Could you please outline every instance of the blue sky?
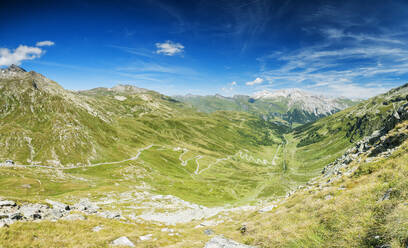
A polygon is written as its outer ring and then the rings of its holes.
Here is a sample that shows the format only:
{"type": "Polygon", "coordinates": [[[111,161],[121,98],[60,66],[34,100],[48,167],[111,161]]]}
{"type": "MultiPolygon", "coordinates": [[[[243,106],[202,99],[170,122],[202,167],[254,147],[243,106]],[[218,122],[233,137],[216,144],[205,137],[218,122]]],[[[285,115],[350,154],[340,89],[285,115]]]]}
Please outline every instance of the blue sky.
{"type": "Polygon", "coordinates": [[[155,90],[168,95],[183,94],[251,94],[257,91],[287,88],[300,88],[313,92],[339,96],[363,98],[372,96],[402,84],[408,81],[408,3],[403,1],[281,1],[258,0],[242,1],[227,0],[223,1],[161,1],[157,0],[141,1],[17,1],[0,2],[0,66],[5,67],[12,63],[19,64],[24,68],[37,71],[56,81],[68,89],[78,90],[99,87],[110,87],[121,82],[155,90]]]}

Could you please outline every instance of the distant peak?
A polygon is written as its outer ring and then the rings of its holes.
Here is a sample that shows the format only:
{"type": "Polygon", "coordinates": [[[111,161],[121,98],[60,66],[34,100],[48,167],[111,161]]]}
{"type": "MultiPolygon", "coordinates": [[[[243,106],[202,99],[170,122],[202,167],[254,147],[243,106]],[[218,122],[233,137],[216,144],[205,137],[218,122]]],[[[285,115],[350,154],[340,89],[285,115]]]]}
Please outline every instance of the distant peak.
{"type": "Polygon", "coordinates": [[[141,88],[131,85],[123,84],[119,84],[111,88],[111,90],[122,93],[143,93],[147,91],[146,89],[141,88]]]}
{"type": "Polygon", "coordinates": [[[220,94],[215,94],[215,97],[221,99],[231,99],[228,97],[224,96],[220,94]]]}
{"type": "Polygon", "coordinates": [[[284,89],[272,91],[266,90],[261,91],[254,93],[253,97],[257,99],[260,98],[267,98],[286,97],[297,96],[299,97],[308,95],[312,95],[312,94],[302,90],[298,88],[291,88],[287,89],[284,89]]]}

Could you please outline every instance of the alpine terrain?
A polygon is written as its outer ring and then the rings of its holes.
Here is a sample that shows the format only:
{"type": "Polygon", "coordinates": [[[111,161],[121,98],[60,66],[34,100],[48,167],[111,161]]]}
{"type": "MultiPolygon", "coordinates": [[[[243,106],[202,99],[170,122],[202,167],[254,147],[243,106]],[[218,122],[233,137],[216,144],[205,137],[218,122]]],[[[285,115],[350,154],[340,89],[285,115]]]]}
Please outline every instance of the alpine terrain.
{"type": "Polygon", "coordinates": [[[251,96],[197,96],[171,97],[150,90],[127,85],[78,91],[66,90],[57,83],[34,71],[28,72],[16,65],[0,70],[0,225],[1,247],[108,247],[112,246],[151,247],[408,247],[408,84],[364,101],[318,96],[295,89],[272,92],[263,91],[251,96]]]}

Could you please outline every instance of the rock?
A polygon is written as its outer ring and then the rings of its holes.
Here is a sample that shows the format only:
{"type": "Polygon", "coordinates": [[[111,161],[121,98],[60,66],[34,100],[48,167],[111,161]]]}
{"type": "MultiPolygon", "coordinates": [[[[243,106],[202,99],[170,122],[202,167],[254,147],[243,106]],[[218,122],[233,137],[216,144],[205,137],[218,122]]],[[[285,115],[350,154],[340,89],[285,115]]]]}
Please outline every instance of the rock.
{"type": "Polygon", "coordinates": [[[8,200],[4,200],[0,201],[0,207],[11,206],[16,206],[16,203],[14,201],[8,200]]]}
{"type": "Polygon", "coordinates": [[[23,219],[24,216],[20,213],[13,213],[15,214],[11,214],[10,217],[11,220],[19,220],[23,219]]]}
{"type": "Polygon", "coordinates": [[[2,222],[0,222],[0,228],[4,227],[8,227],[10,226],[6,223],[2,222]]]}
{"type": "Polygon", "coordinates": [[[333,196],[329,194],[324,197],[325,200],[329,200],[333,198],[333,196]]]}
{"type": "Polygon", "coordinates": [[[27,219],[32,220],[37,219],[41,219],[42,217],[41,212],[42,214],[42,209],[45,209],[45,206],[38,204],[28,204],[26,205],[22,205],[19,209],[20,213],[27,219]]]}
{"type": "Polygon", "coordinates": [[[225,238],[225,237],[221,235],[219,236],[213,237],[212,239],[205,244],[204,248],[255,248],[255,246],[250,246],[242,244],[239,243],[230,239],[225,238]]]}
{"type": "Polygon", "coordinates": [[[38,213],[36,213],[32,215],[32,219],[35,220],[37,220],[42,219],[42,215],[38,213]]]}
{"type": "Polygon", "coordinates": [[[239,229],[239,231],[242,233],[240,234],[245,234],[247,230],[246,224],[243,224],[239,229]]]}
{"type": "Polygon", "coordinates": [[[398,111],[397,111],[395,112],[394,112],[393,116],[397,119],[398,119],[399,121],[400,117],[398,113],[398,111]]]}
{"type": "Polygon", "coordinates": [[[93,203],[87,198],[84,198],[80,199],[79,203],[78,203],[74,205],[75,209],[86,212],[91,214],[93,213],[97,213],[100,208],[94,203],[93,203]]]}
{"type": "Polygon", "coordinates": [[[391,188],[387,190],[384,194],[379,200],[380,201],[389,200],[392,192],[394,190],[391,188]]]}
{"type": "Polygon", "coordinates": [[[152,234],[149,234],[141,236],[138,238],[143,241],[150,240],[151,239],[153,235],[152,234]]]}
{"type": "Polygon", "coordinates": [[[70,206],[63,203],[51,200],[48,200],[47,198],[46,202],[50,204],[55,209],[68,211],[70,210],[70,206]]]}
{"type": "Polygon", "coordinates": [[[20,186],[23,188],[27,188],[27,189],[31,188],[31,185],[29,184],[24,184],[20,186]]]}
{"type": "Polygon", "coordinates": [[[170,233],[167,235],[172,236],[180,236],[180,234],[178,233],[170,233]]]}
{"type": "Polygon", "coordinates": [[[135,247],[135,246],[127,237],[123,236],[113,241],[112,244],[114,246],[122,246],[135,247]]]}
{"type": "Polygon", "coordinates": [[[71,214],[66,216],[65,216],[60,219],[72,221],[80,220],[84,220],[87,218],[80,214],[71,214]]]}
{"type": "Polygon", "coordinates": [[[103,228],[103,226],[96,226],[91,230],[94,232],[98,232],[102,230],[103,228]]]}
{"type": "Polygon", "coordinates": [[[46,217],[52,220],[55,220],[60,218],[64,215],[63,214],[60,210],[56,209],[49,209],[49,210],[48,212],[47,210],[46,217]]]}
{"type": "Polygon", "coordinates": [[[98,213],[101,217],[111,219],[119,219],[121,218],[121,214],[120,213],[116,213],[108,211],[104,211],[106,212],[102,212],[98,213]]]}
{"type": "Polygon", "coordinates": [[[9,215],[5,214],[1,214],[0,216],[0,220],[3,219],[8,219],[9,217],[9,215]]]}
{"type": "Polygon", "coordinates": [[[264,207],[257,212],[261,213],[268,212],[272,210],[278,206],[276,205],[272,205],[264,207]]]}
{"type": "Polygon", "coordinates": [[[209,235],[213,235],[214,233],[215,232],[211,229],[205,229],[204,232],[204,234],[209,235]]]}
{"type": "Polygon", "coordinates": [[[174,232],[174,229],[168,228],[163,228],[162,227],[161,232],[174,232]]]}

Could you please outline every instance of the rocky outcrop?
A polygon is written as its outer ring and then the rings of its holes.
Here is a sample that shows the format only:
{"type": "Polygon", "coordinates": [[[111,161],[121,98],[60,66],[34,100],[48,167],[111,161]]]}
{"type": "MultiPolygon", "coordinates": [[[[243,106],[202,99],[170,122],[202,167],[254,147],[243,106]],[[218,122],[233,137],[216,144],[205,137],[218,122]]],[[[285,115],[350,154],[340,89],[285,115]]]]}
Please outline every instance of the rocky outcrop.
{"type": "Polygon", "coordinates": [[[0,201],[0,226],[6,226],[12,224],[17,221],[24,221],[47,220],[56,220],[61,218],[69,214],[69,211],[61,208],[52,208],[47,205],[41,204],[35,204],[29,203],[21,205],[16,204],[14,201],[6,200],[0,201]]]}
{"type": "Polygon", "coordinates": [[[252,246],[241,244],[233,240],[225,238],[225,237],[221,235],[213,238],[205,244],[204,248],[257,248],[254,246],[252,246]]]}
{"type": "Polygon", "coordinates": [[[120,219],[122,214],[108,211],[102,211],[97,205],[86,198],[82,198],[76,205],[72,206],[59,202],[50,200],[46,200],[46,204],[31,203],[17,204],[16,202],[9,200],[0,200],[0,227],[7,226],[17,221],[29,221],[48,220],[55,221],[59,219],[66,220],[86,220],[86,215],[94,214],[104,218],[113,219],[120,219]]]}
{"type": "Polygon", "coordinates": [[[367,156],[369,161],[376,157],[387,157],[392,154],[393,151],[406,140],[408,139],[408,133],[402,132],[390,133],[396,126],[398,124],[408,120],[408,102],[398,108],[399,109],[385,119],[382,125],[382,129],[373,132],[372,135],[364,138],[355,144],[355,146],[347,150],[343,156],[337,159],[323,168],[322,173],[324,177],[328,177],[332,175],[340,175],[342,169],[347,169],[349,164],[356,159],[361,159],[362,156],[367,156]]]}

